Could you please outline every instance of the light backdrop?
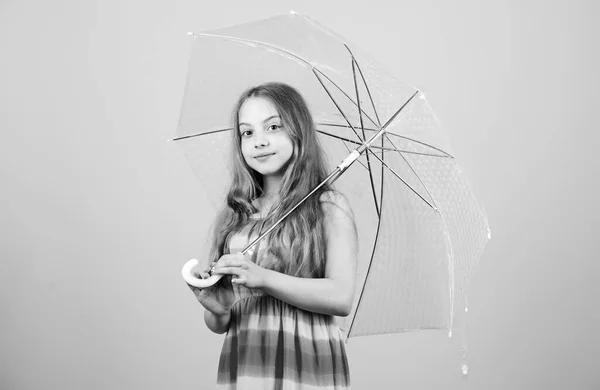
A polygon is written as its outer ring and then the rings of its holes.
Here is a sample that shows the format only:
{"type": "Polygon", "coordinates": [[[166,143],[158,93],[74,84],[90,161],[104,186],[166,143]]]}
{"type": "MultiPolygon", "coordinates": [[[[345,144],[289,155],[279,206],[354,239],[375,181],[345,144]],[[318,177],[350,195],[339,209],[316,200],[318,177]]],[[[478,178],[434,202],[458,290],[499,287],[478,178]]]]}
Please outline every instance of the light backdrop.
{"type": "Polygon", "coordinates": [[[599,359],[600,295],[598,178],[600,174],[596,154],[599,144],[599,29],[594,23],[600,7],[592,1],[329,1],[108,1],[6,1],[0,5],[0,389],[213,389],[223,335],[212,334],[203,323],[202,309],[179,275],[184,261],[203,252],[205,232],[199,227],[206,206],[201,187],[175,144],[165,142],[174,134],[183,93],[191,39],[186,33],[241,23],[294,10],[306,14],[344,36],[385,65],[401,79],[423,90],[451,139],[453,151],[487,212],[493,236],[483,255],[470,290],[468,320],[469,380],[461,381],[458,345],[443,332],[434,331],[350,339],[348,350],[354,389],[600,389],[599,359]]]}

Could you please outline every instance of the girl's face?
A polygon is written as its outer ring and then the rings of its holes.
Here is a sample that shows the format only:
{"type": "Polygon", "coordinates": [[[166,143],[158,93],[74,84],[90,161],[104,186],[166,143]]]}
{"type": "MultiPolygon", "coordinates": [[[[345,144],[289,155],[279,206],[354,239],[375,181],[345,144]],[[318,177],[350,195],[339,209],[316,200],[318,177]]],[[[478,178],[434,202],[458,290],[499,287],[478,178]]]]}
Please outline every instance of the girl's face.
{"type": "Polygon", "coordinates": [[[251,97],[242,104],[239,111],[239,128],[241,139],[241,151],[246,162],[250,167],[264,176],[283,176],[284,170],[293,155],[294,145],[286,129],[284,129],[282,120],[275,106],[267,99],[260,97],[251,97]]]}

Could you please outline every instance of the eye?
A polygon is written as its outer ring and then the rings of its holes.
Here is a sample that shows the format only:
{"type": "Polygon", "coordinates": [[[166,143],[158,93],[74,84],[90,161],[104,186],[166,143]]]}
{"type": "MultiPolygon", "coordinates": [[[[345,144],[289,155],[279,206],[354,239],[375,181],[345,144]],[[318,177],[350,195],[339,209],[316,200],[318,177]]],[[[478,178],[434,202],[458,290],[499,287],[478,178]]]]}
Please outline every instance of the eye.
{"type": "Polygon", "coordinates": [[[243,138],[248,137],[252,135],[252,130],[242,130],[241,133],[241,135],[243,138]]]}
{"type": "Polygon", "coordinates": [[[273,131],[277,130],[283,126],[277,124],[273,124],[269,126],[268,129],[273,131]]]}

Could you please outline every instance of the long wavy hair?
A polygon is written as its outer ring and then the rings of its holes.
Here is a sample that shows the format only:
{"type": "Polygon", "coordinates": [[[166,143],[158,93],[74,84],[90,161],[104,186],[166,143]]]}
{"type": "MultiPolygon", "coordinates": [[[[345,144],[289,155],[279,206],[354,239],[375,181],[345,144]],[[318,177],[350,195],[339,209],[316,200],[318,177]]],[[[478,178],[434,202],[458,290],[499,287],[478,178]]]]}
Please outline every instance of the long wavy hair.
{"type": "MultiPolygon", "coordinates": [[[[327,177],[325,155],[317,137],[316,129],[309,109],[304,99],[298,91],[289,85],[278,83],[267,83],[249,89],[242,93],[233,110],[232,117],[233,122],[231,160],[232,181],[226,197],[226,204],[217,216],[214,227],[209,262],[217,261],[219,257],[228,252],[228,243],[230,238],[250,223],[250,234],[256,231],[260,233],[267,229],[327,177]],[[273,206],[268,216],[260,221],[250,217],[259,211],[252,201],[264,194],[262,175],[248,166],[242,154],[239,126],[239,112],[244,102],[253,97],[267,98],[276,108],[281,118],[283,130],[287,131],[293,143],[293,153],[284,173],[279,190],[279,202],[273,206]]],[[[324,277],[326,248],[323,223],[324,215],[320,200],[322,192],[334,190],[330,185],[326,184],[310,197],[268,235],[269,247],[265,254],[256,260],[261,266],[294,276],[305,277],[324,277]]]]}

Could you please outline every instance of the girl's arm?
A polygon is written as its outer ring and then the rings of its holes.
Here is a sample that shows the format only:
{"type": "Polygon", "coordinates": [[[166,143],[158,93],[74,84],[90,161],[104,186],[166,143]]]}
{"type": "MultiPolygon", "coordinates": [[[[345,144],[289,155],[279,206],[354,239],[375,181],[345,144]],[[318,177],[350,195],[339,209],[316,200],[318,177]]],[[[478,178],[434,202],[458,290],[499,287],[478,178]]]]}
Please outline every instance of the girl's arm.
{"type": "Polygon", "coordinates": [[[325,278],[303,278],[290,276],[276,271],[264,269],[261,288],[268,294],[297,307],[314,312],[339,316],[348,316],[351,310],[355,291],[358,244],[355,224],[353,214],[349,204],[345,197],[338,193],[333,194],[329,193],[321,198],[327,197],[323,203],[325,214],[324,225],[327,242],[326,265],[325,278]]]}
{"type": "Polygon", "coordinates": [[[222,334],[228,331],[229,327],[229,323],[231,318],[231,313],[232,312],[228,311],[224,314],[219,315],[212,312],[208,310],[205,310],[204,315],[204,319],[207,326],[211,331],[218,334],[222,334]]]}
{"type": "MultiPolygon", "coordinates": [[[[205,323],[210,330],[215,333],[221,334],[228,331],[231,317],[231,307],[235,300],[235,298],[232,287],[229,282],[228,278],[225,278],[219,285],[201,289],[188,284],[199,302],[205,307],[204,317],[205,323]]],[[[210,275],[206,272],[201,272],[195,276],[204,279],[210,275]]]]}

